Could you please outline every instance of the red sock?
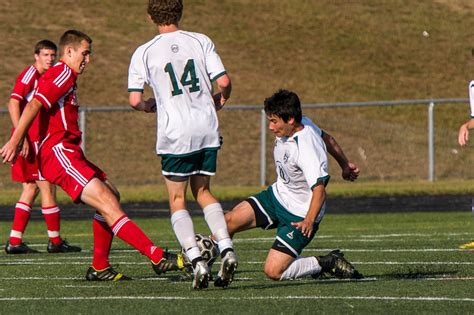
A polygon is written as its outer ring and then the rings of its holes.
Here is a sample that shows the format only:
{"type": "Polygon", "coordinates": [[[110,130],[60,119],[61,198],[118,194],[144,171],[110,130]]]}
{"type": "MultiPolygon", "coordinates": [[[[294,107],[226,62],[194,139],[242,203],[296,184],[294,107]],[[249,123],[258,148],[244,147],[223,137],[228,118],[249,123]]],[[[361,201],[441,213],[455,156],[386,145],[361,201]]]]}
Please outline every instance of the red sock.
{"type": "Polygon", "coordinates": [[[100,214],[96,213],[94,217],[93,224],[93,232],[94,242],[93,259],[92,266],[97,270],[101,270],[105,269],[110,266],[109,259],[109,255],[111,247],[114,234],[103,218],[100,214]]]}
{"type": "Polygon", "coordinates": [[[52,243],[56,245],[60,244],[61,243],[60,230],[60,209],[55,204],[54,206],[44,207],[42,209],[42,213],[44,217],[48,232],[48,236],[52,243]]]}
{"type": "Polygon", "coordinates": [[[156,247],[153,243],[140,228],[125,215],[117,220],[111,227],[112,231],[120,238],[138,250],[144,255],[157,264],[163,256],[163,249],[156,247]]]}
{"type": "Polygon", "coordinates": [[[11,231],[9,241],[11,245],[17,245],[21,244],[22,240],[22,236],[25,230],[28,223],[30,217],[31,207],[30,205],[22,202],[18,202],[15,207],[15,212],[11,231]]]}

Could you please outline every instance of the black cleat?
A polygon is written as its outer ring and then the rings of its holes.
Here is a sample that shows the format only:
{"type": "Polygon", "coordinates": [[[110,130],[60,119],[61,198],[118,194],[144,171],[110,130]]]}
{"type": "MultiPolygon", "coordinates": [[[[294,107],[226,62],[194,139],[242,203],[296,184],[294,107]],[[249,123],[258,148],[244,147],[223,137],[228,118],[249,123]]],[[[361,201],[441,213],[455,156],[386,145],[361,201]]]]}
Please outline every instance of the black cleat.
{"type": "Polygon", "coordinates": [[[156,274],[161,275],[159,274],[165,273],[168,271],[172,271],[183,270],[184,268],[184,262],[183,258],[181,254],[177,254],[171,253],[166,250],[166,251],[163,252],[163,256],[161,260],[157,263],[152,262],[152,267],[156,274]]]}
{"type": "Polygon", "coordinates": [[[80,247],[71,245],[66,241],[62,240],[60,244],[56,245],[51,242],[51,240],[49,240],[47,248],[48,253],[62,253],[77,252],[81,252],[82,249],[80,247]]]}
{"type": "Polygon", "coordinates": [[[334,267],[328,272],[337,278],[342,279],[362,279],[363,275],[359,273],[351,263],[344,258],[344,253],[339,250],[333,250],[327,255],[334,257],[335,261],[334,262],[334,267]]]}
{"type": "Polygon", "coordinates": [[[25,254],[34,253],[38,253],[40,252],[36,250],[29,247],[24,243],[22,242],[21,244],[17,245],[11,245],[9,241],[7,241],[4,249],[7,254],[25,254]]]}
{"type": "Polygon", "coordinates": [[[117,281],[132,280],[132,278],[126,276],[116,271],[111,267],[109,267],[103,270],[96,270],[92,267],[89,267],[89,268],[86,273],[86,280],[89,281],[112,281],[116,282],[117,281]]]}

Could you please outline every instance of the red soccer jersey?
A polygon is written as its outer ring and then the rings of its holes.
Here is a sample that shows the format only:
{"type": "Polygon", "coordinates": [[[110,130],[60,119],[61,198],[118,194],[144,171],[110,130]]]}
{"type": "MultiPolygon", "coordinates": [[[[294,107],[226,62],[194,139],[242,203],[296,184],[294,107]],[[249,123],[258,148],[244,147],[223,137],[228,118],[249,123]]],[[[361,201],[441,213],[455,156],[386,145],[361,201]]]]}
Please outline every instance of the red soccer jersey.
{"type": "MultiPolygon", "coordinates": [[[[33,97],[36,88],[37,88],[39,77],[40,79],[41,75],[37,69],[32,65],[24,69],[21,74],[17,77],[15,85],[11,94],[10,98],[18,100],[20,103],[20,113],[22,113],[26,105],[33,97]]],[[[31,126],[28,131],[28,136],[31,141],[38,141],[38,126],[39,116],[33,122],[31,126]]]]}
{"type": "Polygon", "coordinates": [[[55,141],[52,143],[57,143],[62,139],[67,138],[76,142],[80,142],[81,136],[81,132],[78,125],[78,111],[79,107],[76,96],[76,84],[77,74],[71,68],[61,61],[44,73],[40,78],[34,98],[41,102],[43,106],[47,109],[49,115],[44,115],[40,117],[40,137],[41,141],[50,140],[55,141]]]}

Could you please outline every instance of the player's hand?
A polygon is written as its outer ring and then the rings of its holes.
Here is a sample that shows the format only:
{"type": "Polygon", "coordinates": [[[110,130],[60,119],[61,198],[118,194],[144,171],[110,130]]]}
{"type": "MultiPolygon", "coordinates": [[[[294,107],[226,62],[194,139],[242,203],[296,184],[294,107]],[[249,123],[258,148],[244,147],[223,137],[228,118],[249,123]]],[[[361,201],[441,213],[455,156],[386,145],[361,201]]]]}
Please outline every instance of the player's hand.
{"type": "Polygon", "coordinates": [[[314,222],[309,222],[309,221],[305,219],[305,220],[298,222],[292,222],[291,225],[300,231],[301,231],[302,234],[308,238],[312,235],[314,226],[314,222]]]}
{"type": "Polygon", "coordinates": [[[20,148],[16,145],[12,144],[9,140],[0,150],[0,155],[2,159],[2,164],[9,163],[13,163],[15,160],[17,155],[20,148]]]}
{"type": "Polygon", "coordinates": [[[461,146],[465,146],[466,145],[469,138],[469,129],[467,124],[463,124],[460,128],[459,130],[458,137],[458,142],[461,146]]]}
{"type": "Polygon", "coordinates": [[[29,141],[28,141],[25,139],[21,148],[21,152],[20,150],[19,155],[20,156],[24,158],[27,158],[30,152],[30,148],[29,141]]]}
{"type": "Polygon", "coordinates": [[[221,110],[224,106],[227,100],[228,99],[226,99],[222,97],[222,93],[219,92],[214,95],[213,94],[213,99],[216,111],[217,111],[221,110]]]}
{"type": "Polygon", "coordinates": [[[156,113],[156,99],[154,98],[150,98],[145,101],[144,102],[145,105],[144,110],[147,113],[156,113]]]}
{"type": "Polygon", "coordinates": [[[342,171],[342,175],[343,179],[350,181],[353,181],[357,179],[359,175],[360,171],[358,167],[354,163],[350,162],[349,161],[345,167],[344,167],[342,171]]]}

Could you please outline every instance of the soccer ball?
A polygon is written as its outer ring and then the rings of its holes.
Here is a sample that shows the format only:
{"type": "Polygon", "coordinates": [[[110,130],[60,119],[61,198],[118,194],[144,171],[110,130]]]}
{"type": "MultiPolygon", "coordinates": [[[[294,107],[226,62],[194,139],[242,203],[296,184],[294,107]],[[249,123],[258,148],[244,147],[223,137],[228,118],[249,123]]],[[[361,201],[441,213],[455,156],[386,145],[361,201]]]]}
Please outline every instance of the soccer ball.
{"type": "MultiPolygon", "coordinates": [[[[195,234],[195,238],[199,249],[200,249],[201,255],[203,259],[211,269],[212,266],[219,254],[219,252],[217,244],[209,237],[199,233],[195,234]]],[[[186,254],[184,249],[182,249],[182,253],[186,260],[190,261],[189,260],[186,254]]]]}

